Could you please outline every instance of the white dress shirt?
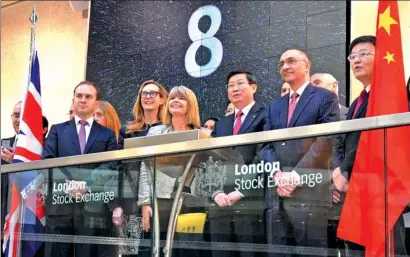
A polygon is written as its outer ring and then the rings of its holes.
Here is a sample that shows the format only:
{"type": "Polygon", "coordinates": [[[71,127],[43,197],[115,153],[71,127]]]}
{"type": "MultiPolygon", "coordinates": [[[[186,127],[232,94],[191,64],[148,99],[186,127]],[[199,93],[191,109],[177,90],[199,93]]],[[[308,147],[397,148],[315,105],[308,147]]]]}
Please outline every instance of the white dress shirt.
{"type": "MultiPolygon", "coordinates": [[[[296,102],[297,104],[302,94],[310,82],[308,81],[307,81],[295,92],[299,95],[296,100],[296,102]]],[[[290,105],[292,95],[294,94],[292,93],[296,93],[291,89],[290,88],[289,97],[289,103],[290,105]]]]}
{"type": "MultiPolygon", "coordinates": [[[[255,103],[255,101],[253,101],[241,110],[243,113],[243,115],[241,117],[241,123],[242,125],[246,117],[255,103]]],[[[233,127],[235,127],[236,120],[236,116],[237,114],[240,110],[235,107],[234,118],[234,122],[233,127]]]]}
{"type": "MultiPolygon", "coordinates": [[[[88,124],[85,125],[86,139],[86,143],[88,142],[88,138],[90,134],[91,127],[94,121],[94,117],[90,117],[90,118],[86,120],[88,124]]],[[[74,116],[77,132],[78,135],[81,127],[81,124],[78,122],[81,120],[78,116],[74,116]]]]}

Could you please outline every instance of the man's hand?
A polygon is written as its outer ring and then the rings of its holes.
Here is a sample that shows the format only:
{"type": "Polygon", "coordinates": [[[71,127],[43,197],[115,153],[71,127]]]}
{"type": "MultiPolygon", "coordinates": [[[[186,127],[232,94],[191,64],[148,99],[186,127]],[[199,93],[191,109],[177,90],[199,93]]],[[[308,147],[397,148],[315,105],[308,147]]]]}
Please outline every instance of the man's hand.
{"type": "Polygon", "coordinates": [[[9,163],[12,163],[14,156],[14,151],[12,149],[8,149],[4,147],[1,147],[1,159],[9,163]]]}
{"type": "Polygon", "coordinates": [[[150,229],[150,220],[152,216],[152,209],[150,205],[143,205],[142,208],[142,219],[143,231],[144,229],[147,233],[150,229]]]}
{"type": "Polygon", "coordinates": [[[230,206],[232,205],[231,200],[225,193],[218,193],[214,198],[215,203],[220,207],[230,206]]]}
{"type": "Polygon", "coordinates": [[[119,226],[122,224],[123,220],[123,209],[120,207],[118,207],[113,210],[112,220],[114,225],[119,226]]]}
{"type": "Polygon", "coordinates": [[[241,194],[237,191],[234,191],[232,192],[227,195],[229,200],[230,200],[231,205],[235,204],[238,201],[242,198],[241,194]]]}
{"type": "Polygon", "coordinates": [[[341,172],[340,167],[338,167],[333,171],[332,178],[334,184],[337,190],[341,192],[345,192],[346,193],[348,189],[348,184],[349,186],[347,179],[343,176],[341,172]]]}
{"type": "Polygon", "coordinates": [[[339,203],[340,201],[340,194],[337,190],[333,190],[333,203],[339,203]]]}
{"type": "Polygon", "coordinates": [[[290,186],[279,186],[277,189],[277,194],[278,192],[279,196],[284,197],[292,197],[292,194],[293,192],[296,188],[296,186],[292,185],[290,186]]]}

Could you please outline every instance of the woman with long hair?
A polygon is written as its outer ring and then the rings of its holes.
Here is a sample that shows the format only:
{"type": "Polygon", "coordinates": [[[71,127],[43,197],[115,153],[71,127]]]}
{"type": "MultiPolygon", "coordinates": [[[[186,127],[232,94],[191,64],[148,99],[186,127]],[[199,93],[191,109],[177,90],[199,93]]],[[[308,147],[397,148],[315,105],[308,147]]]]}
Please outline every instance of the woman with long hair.
{"type": "MultiPolygon", "coordinates": [[[[163,124],[150,129],[147,136],[158,135],[195,129],[200,129],[200,121],[198,103],[197,98],[194,92],[185,86],[177,86],[172,89],[168,98],[166,105],[166,109],[163,120],[163,124]]],[[[170,177],[161,171],[161,167],[156,169],[156,193],[159,203],[160,229],[161,233],[166,231],[169,215],[169,211],[172,205],[171,194],[174,188],[175,182],[175,178],[170,177]]],[[[152,202],[152,186],[153,172],[146,161],[142,161],[139,183],[138,204],[142,208],[143,228],[146,231],[150,230],[150,219],[152,215],[151,200],[152,202]]],[[[181,172],[184,166],[175,166],[176,172],[181,172]]]]}
{"type": "Polygon", "coordinates": [[[134,120],[128,122],[122,132],[123,138],[129,138],[145,136],[150,128],[157,125],[161,124],[165,111],[165,102],[167,98],[167,92],[164,86],[157,82],[153,80],[149,80],[142,83],[139,89],[136,101],[134,105],[133,110],[134,120]]]}
{"type": "Polygon", "coordinates": [[[114,131],[116,136],[117,142],[119,142],[120,130],[121,125],[120,120],[116,111],[112,105],[109,102],[105,101],[99,101],[98,107],[96,109],[94,113],[94,117],[95,121],[99,123],[99,124],[108,128],[114,131]]]}
{"type": "MultiPolygon", "coordinates": [[[[136,243],[140,237],[133,227],[140,222],[139,214],[140,212],[137,202],[141,161],[132,161],[123,165],[117,179],[112,180],[108,185],[119,192],[114,203],[115,208],[113,214],[113,223],[118,229],[119,237],[134,239],[136,243]]],[[[153,80],[149,80],[142,83],[138,91],[137,97],[133,109],[134,120],[128,121],[124,127],[120,130],[120,137],[124,139],[146,136],[149,129],[154,126],[162,124],[162,118],[165,113],[165,103],[168,95],[165,87],[161,84],[153,80]]],[[[118,253],[125,257],[136,256],[145,256],[150,254],[143,251],[147,249],[142,248],[137,245],[128,245],[120,246],[118,253]]]]}

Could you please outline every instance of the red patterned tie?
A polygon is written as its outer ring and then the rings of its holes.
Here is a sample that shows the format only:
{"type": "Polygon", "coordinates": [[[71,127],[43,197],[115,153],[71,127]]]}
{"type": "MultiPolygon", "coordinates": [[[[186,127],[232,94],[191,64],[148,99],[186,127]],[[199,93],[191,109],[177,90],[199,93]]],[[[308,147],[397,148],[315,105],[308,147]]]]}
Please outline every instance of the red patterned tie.
{"type": "Polygon", "coordinates": [[[297,98],[300,96],[296,93],[293,93],[291,97],[291,100],[289,105],[288,114],[287,126],[289,126],[290,121],[296,107],[297,102],[297,98]]]}
{"type": "Polygon", "coordinates": [[[360,95],[357,101],[354,111],[352,118],[353,119],[356,115],[363,101],[365,96],[367,93],[368,92],[364,89],[365,90],[362,90],[360,95]]]}
{"type": "Polygon", "coordinates": [[[243,112],[242,111],[238,111],[237,115],[236,113],[236,118],[235,125],[233,129],[233,135],[237,135],[239,131],[242,124],[241,117],[243,114],[243,112]]]}

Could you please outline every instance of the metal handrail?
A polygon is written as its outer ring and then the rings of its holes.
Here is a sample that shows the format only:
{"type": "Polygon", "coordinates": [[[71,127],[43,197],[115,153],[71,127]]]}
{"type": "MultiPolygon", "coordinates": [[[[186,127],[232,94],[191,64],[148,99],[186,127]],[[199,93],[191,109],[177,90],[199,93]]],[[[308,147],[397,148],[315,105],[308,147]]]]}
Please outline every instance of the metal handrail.
{"type": "Polygon", "coordinates": [[[299,127],[260,132],[217,138],[204,139],[177,143],[166,144],[99,153],[74,156],[44,160],[27,163],[21,163],[1,166],[1,173],[6,173],[30,170],[34,170],[75,165],[80,165],[92,163],[123,160],[141,158],[147,158],[166,155],[199,151],[253,144],[311,137],[323,136],[356,131],[361,131],[399,126],[410,125],[410,113],[403,113],[337,122],[299,127]]]}

